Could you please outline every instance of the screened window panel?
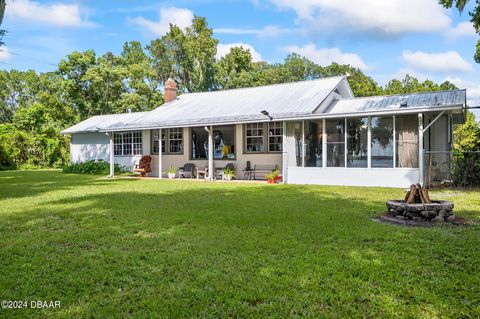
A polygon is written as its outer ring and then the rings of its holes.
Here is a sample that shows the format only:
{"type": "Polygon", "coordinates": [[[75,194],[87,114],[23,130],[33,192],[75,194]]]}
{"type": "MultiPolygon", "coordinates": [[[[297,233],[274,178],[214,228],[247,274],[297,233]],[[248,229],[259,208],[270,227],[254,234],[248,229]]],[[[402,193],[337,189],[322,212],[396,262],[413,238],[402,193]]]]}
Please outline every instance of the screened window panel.
{"type": "Polygon", "coordinates": [[[214,157],[216,159],[235,159],[235,142],[234,125],[229,125],[225,126],[213,126],[214,157]]]}
{"type": "Polygon", "coordinates": [[[305,121],[305,142],[306,146],[305,159],[305,167],[322,167],[323,147],[322,139],[323,137],[323,120],[319,120],[315,121],[305,121]]]}
{"type": "Polygon", "coordinates": [[[191,155],[192,159],[208,159],[208,132],[202,127],[192,127],[191,130],[191,155]]]}
{"type": "Polygon", "coordinates": [[[395,122],[396,140],[396,166],[399,168],[418,168],[418,118],[416,114],[411,115],[404,115],[396,116],[395,122]]]}
{"type": "Polygon", "coordinates": [[[357,167],[366,168],[368,165],[368,118],[364,117],[365,118],[351,118],[347,119],[347,167],[357,167]]]}
{"type": "Polygon", "coordinates": [[[393,119],[392,115],[387,117],[371,117],[371,167],[386,167],[393,168],[393,119]]]}
{"type": "Polygon", "coordinates": [[[345,119],[326,119],[327,147],[327,167],[345,167],[345,119]]]}
{"type": "Polygon", "coordinates": [[[302,150],[303,146],[302,135],[302,121],[293,121],[291,122],[286,122],[286,138],[285,145],[286,149],[284,150],[286,153],[286,166],[295,166],[300,167],[303,165],[302,160],[302,150]]]}

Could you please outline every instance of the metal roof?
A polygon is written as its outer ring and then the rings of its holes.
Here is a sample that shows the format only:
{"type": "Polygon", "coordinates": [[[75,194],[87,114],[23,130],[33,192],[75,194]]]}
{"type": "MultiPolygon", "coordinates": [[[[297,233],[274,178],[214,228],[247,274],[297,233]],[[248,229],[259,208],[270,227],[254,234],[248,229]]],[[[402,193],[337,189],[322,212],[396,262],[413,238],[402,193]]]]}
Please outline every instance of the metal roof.
{"type": "Polygon", "coordinates": [[[244,121],[265,120],[266,116],[260,113],[266,109],[273,118],[281,118],[287,115],[302,115],[311,114],[340,83],[346,77],[340,76],[313,80],[272,85],[210,92],[192,93],[180,95],[177,99],[158,108],[131,122],[126,126],[122,126],[120,122],[104,129],[127,129],[136,127],[149,128],[147,127],[186,126],[237,122],[244,121]]]}
{"type": "Polygon", "coordinates": [[[343,80],[349,88],[345,77],[333,77],[321,79],[281,84],[267,86],[198,93],[181,94],[176,100],[165,104],[149,112],[128,113],[111,115],[95,116],[65,130],[61,133],[71,133],[128,130],[153,128],[180,127],[242,123],[269,120],[260,112],[266,109],[275,120],[285,120],[312,116],[321,117],[329,117],[337,115],[345,115],[385,113],[392,113],[418,109],[436,110],[445,107],[455,107],[462,108],[466,101],[466,90],[445,91],[358,98],[343,98],[335,100],[326,108],[319,108],[322,102],[329,103],[331,98],[327,99],[343,80]]]}
{"type": "Polygon", "coordinates": [[[426,92],[408,94],[404,94],[385,96],[345,99],[339,100],[330,107],[325,113],[332,114],[373,113],[383,111],[396,111],[420,108],[427,108],[432,109],[453,106],[463,106],[466,102],[466,90],[452,90],[448,91],[426,92]]]}
{"type": "Polygon", "coordinates": [[[101,115],[93,116],[61,132],[63,134],[80,133],[93,132],[97,132],[111,125],[126,125],[132,121],[148,113],[149,112],[135,112],[133,113],[129,113],[106,115],[101,115]]]}

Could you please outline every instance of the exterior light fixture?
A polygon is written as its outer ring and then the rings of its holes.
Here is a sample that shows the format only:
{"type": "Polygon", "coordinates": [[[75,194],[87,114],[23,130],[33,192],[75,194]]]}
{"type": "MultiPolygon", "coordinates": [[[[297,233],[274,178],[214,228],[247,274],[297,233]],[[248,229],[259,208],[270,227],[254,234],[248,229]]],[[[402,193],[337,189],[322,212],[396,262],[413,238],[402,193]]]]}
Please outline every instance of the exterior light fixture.
{"type": "Polygon", "coordinates": [[[268,111],[264,110],[260,112],[262,113],[260,114],[262,114],[266,116],[270,119],[271,122],[273,119],[270,115],[268,111]]]}

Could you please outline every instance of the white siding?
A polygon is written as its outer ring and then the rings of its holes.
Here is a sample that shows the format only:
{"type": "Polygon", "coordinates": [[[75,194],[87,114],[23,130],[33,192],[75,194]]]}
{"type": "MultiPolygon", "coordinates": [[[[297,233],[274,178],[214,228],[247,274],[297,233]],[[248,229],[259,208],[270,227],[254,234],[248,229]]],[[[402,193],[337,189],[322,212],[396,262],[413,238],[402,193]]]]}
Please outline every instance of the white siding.
{"type": "Polygon", "coordinates": [[[418,183],[419,177],[419,169],[397,168],[330,168],[288,167],[288,184],[310,184],[329,185],[352,186],[394,187],[403,188],[407,188],[412,184],[418,183]]]}

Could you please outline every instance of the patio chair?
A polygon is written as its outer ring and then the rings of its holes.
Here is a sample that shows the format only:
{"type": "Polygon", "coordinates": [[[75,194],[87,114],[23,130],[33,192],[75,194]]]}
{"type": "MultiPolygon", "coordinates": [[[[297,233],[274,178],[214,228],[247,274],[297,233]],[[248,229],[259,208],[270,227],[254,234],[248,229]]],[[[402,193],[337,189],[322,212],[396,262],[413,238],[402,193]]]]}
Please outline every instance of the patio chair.
{"type": "Polygon", "coordinates": [[[182,178],[192,178],[194,177],[195,169],[195,164],[191,163],[186,163],[184,166],[179,168],[179,177],[182,178]]]}
{"type": "Polygon", "coordinates": [[[246,167],[243,171],[244,175],[244,179],[249,180],[253,178],[253,171],[251,166],[251,162],[249,161],[246,162],[246,167]]]}
{"type": "Polygon", "coordinates": [[[135,165],[134,172],[139,172],[141,177],[145,177],[147,173],[151,172],[151,156],[147,155],[143,155],[138,164],[135,165]]]}
{"type": "Polygon", "coordinates": [[[199,179],[201,178],[206,179],[208,175],[208,166],[203,166],[205,167],[198,167],[196,171],[196,178],[199,179]]]}

